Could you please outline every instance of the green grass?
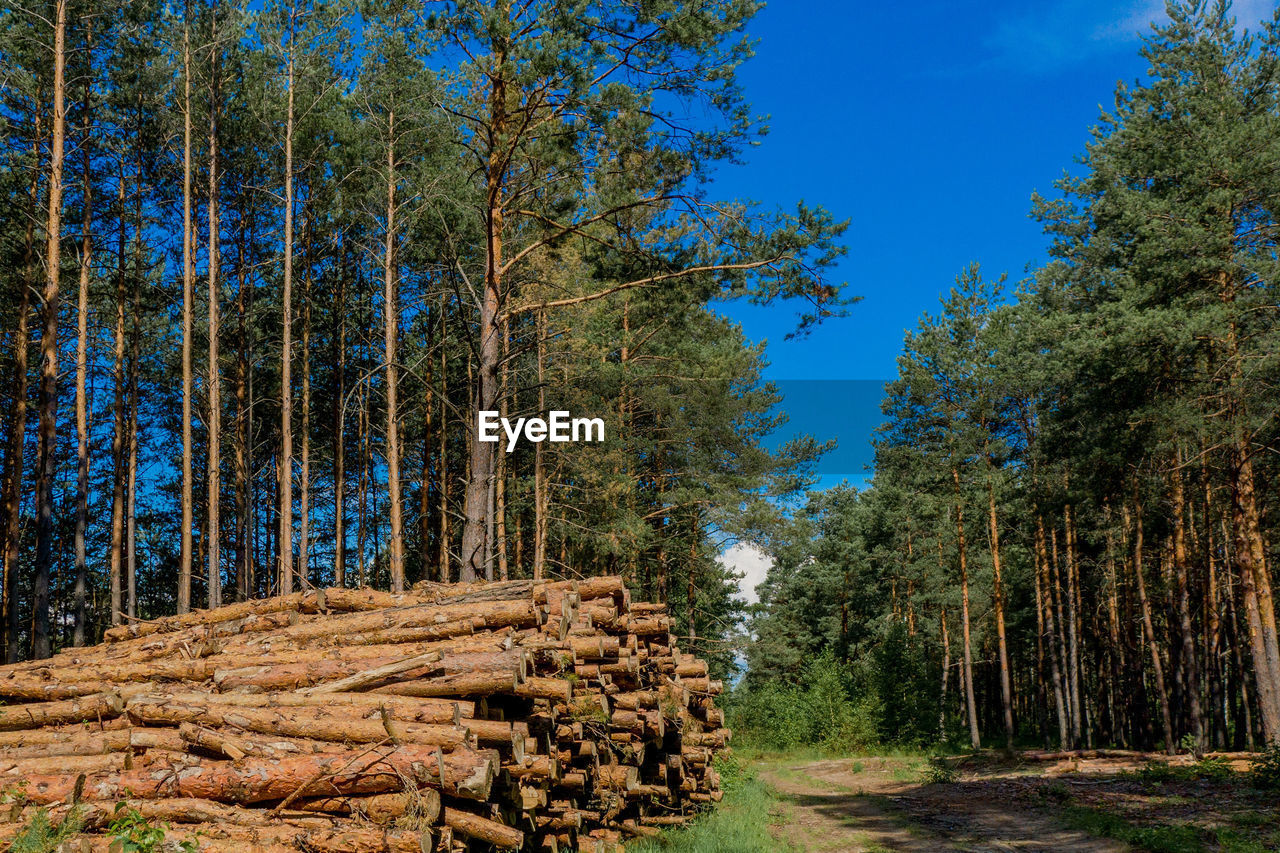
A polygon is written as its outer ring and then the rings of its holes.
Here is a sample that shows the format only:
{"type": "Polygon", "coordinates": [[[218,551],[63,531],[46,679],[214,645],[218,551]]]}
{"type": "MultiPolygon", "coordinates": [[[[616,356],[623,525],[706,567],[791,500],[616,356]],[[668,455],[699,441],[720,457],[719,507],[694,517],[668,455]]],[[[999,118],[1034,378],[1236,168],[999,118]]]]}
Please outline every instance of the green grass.
{"type": "Polygon", "coordinates": [[[776,853],[789,849],[770,834],[770,824],[782,806],[772,790],[737,761],[719,766],[724,780],[725,796],[723,802],[688,826],[664,832],[660,838],[640,840],[629,845],[627,849],[633,853],[776,853]]]}

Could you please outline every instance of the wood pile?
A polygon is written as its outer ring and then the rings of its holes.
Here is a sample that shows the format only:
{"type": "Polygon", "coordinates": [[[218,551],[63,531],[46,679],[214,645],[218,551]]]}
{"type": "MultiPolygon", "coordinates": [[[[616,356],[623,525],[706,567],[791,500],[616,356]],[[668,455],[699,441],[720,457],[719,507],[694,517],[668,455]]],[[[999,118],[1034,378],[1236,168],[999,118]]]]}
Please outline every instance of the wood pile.
{"type": "Polygon", "coordinates": [[[65,651],[51,659],[0,667],[0,810],[0,844],[8,844],[41,808],[58,822],[74,811],[84,830],[66,850],[109,851],[119,803],[154,825],[169,824],[168,839],[206,851],[331,851],[337,853],[503,850],[618,850],[624,840],[683,823],[721,796],[714,760],[731,736],[712,698],[722,689],[703,661],[679,652],[664,605],[633,603],[620,577],[571,581],[419,586],[406,595],[347,589],[316,590],[112,628],[101,645],[65,651]]]}

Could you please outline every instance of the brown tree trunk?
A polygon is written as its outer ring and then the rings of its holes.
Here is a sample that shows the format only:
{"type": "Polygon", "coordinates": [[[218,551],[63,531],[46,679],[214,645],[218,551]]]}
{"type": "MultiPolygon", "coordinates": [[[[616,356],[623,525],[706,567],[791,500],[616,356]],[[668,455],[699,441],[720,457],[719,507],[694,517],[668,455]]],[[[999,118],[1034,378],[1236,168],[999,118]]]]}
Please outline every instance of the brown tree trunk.
{"type": "Polygon", "coordinates": [[[395,114],[393,109],[388,115],[388,136],[386,156],[387,176],[387,197],[383,271],[384,279],[384,308],[386,391],[387,473],[390,529],[389,554],[390,584],[393,592],[400,593],[404,588],[403,526],[401,492],[398,399],[398,377],[397,352],[399,311],[397,298],[395,196],[397,179],[395,153],[395,114]]]}
{"type": "Polygon", "coordinates": [[[1160,705],[1166,753],[1175,754],[1177,747],[1173,727],[1168,694],[1166,687],[1164,668],[1154,629],[1150,603],[1147,595],[1143,567],[1143,528],[1142,507],[1135,490],[1133,519],[1135,532],[1133,558],[1133,565],[1144,633],[1151,657],[1154,681],[1160,705]]]}
{"type": "Polygon", "coordinates": [[[1082,740],[1083,718],[1080,685],[1079,625],[1080,619],[1077,603],[1078,575],[1075,554],[1074,530],[1070,503],[1064,505],[1064,533],[1066,580],[1064,593],[1067,601],[1068,683],[1068,693],[1071,709],[1071,729],[1073,745],[1078,747],[1082,740]]]}
{"type": "Polygon", "coordinates": [[[251,547],[250,539],[251,523],[249,516],[249,451],[248,442],[250,414],[247,397],[247,390],[249,366],[245,292],[248,285],[245,252],[245,229],[242,221],[237,240],[237,283],[236,306],[238,343],[234,384],[236,411],[234,442],[235,509],[236,515],[235,598],[242,601],[248,598],[251,587],[250,577],[251,547]]]}
{"type": "Polygon", "coordinates": [[[1181,643],[1181,653],[1185,684],[1185,691],[1192,732],[1196,742],[1196,754],[1204,748],[1204,732],[1199,693],[1199,676],[1196,663],[1196,639],[1192,624],[1188,575],[1188,558],[1185,531],[1186,503],[1181,468],[1181,454],[1179,450],[1171,471],[1171,484],[1173,535],[1173,568],[1176,582],[1177,602],[1181,643]]]}
{"type": "Polygon", "coordinates": [[[300,453],[300,509],[298,570],[303,588],[310,584],[310,518],[311,514],[310,479],[310,365],[312,281],[311,222],[309,217],[304,224],[304,266],[302,304],[302,353],[300,453]]]}
{"type": "Polygon", "coordinates": [[[335,586],[345,587],[346,540],[345,491],[345,413],[346,391],[346,301],[347,271],[344,245],[343,265],[339,273],[337,297],[334,307],[337,323],[335,363],[337,388],[334,403],[334,564],[335,586]]]}
{"type": "Polygon", "coordinates": [[[113,418],[112,451],[113,466],[112,481],[112,505],[109,553],[110,612],[109,621],[112,626],[120,623],[123,605],[122,590],[122,576],[124,557],[124,496],[126,476],[126,392],[124,366],[125,354],[125,318],[126,232],[124,211],[126,198],[124,167],[122,158],[117,191],[117,203],[120,211],[117,242],[117,271],[114,337],[113,384],[113,418]]]}
{"type": "Polygon", "coordinates": [[[472,442],[465,497],[460,580],[466,582],[475,581],[483,569],[487,499],[494,468],[496,444],[478,440],[478,412],[495,411],[497,398],[497,371],[500,360],[500,319],[503,257],[506,153],[500,146],[505,141],[507,117],[506,47],[501,38],[495,38],[492,47],[494,67],[501,70],[490,77],[488,132],[492,143],[486,168],[485,230],[486,234],[486,264],[480,310],[476,419],[471,425],[472,442]]]}
{"type": "Polygon", "coordinates": [[[442,300],[440,337],[441,343],[440,351],[441,381],[440,395],[439,460],[437,474],[439,481],[439,580],[443,583],[449,582],[451,573],[450,486],[448,452],[448,432],[447,428],[448,400],[447,347],[444,342],[447,341],[447,302],[442,300]]]}
{"type": "Polygon", "coordinates": [[[220,49],[217,43],[216,20],[217,7],[212,7],[210,41],[211,61],[209,95],[210,99],[208,201],[208,371],[206,392],[208,396],[207,449],[207,584],[208,608],[221,606],[221,522],[220,513],[221,441],[221,378],[219,362],[219,341],[220,329],[219,306],[220,223],[218,203],[218,131],[219,65],[220,49]]]}
{"type": "Polygon", "coordinates": [[[17,311],[17,325],[13,339],[14,363],[14,408],[6,451],[1,538],[3,543],[5,660],[11,664],[21,657],[18,643],[19,621],[17,603],[22,480],[23,480],[28,399],[28,381],[30,342],[30,295],[34,289],[36,280],[35,231],[39,190],[41,134],[41,116],[37,109],[32,155],[34,162],[28,197],[27,223],[24,234],[23,272],[17,311]]]}
{"type": "MultiPolygon", "coordinates": [[[[547,490],[544,451],[544,442],[537,442],[534,451],[534,531],[533,580],[541,580],[545,574],[547,539],[547,490]]],[[[545,385],[545,355],[546,323],[545,312],[541,310],[537,311],[536,333],[536,344],[538,399],[538,412],[546,412],[545,385]]],[[[659,602],[666,602],[665,567],[663,563],[663,571],[660,577],[659,602]]]]}
{"type": "Polygon", "coordinates": [[[53,554],[53,485],[56,475],[56,437],[58,358],[57,336],[60,301],[61,230],[66,113],[65,100],[66,21],[69,0],[55,0],[54,64],[51,154],[49,178],[46,261],[46,277],[43,296],[42,364],[38,403],[39,418],[36,481],[36,550],[34,572],[33,657],[46,658],[51,655],[49,586],[53,554]]]}
{"type": "MultiPolygon", "coordinates": [[[[89,430],[87,400],[89,287],[91,272],[92,250],[92,191],[90,145],[91,127],[91,75],[87,73],[83,81],[82,168],[82,222],[77,313],[76,387],[75,400],[77,443],[77,483],[74,543],[76,569],[74,594],[74,620],[73,645],[79,647],[86,643],[88,576],[85,541],[88,509],[89,475],[89,430]]],[[[91,31],[87,50],[92,52],[91,31]]]]}
{"type": "Polygon", "coordinates": [[[1055,640],[1057,629],[1052,591],[1053,580],[1047,546],[1043,517],[1036,508],[1036,524],[1035,541],[1037,572],[1041,573],[1041,584],[1044,596],[1044,609],[1052,684],[1059,731],[1059,744],[1062,749],[1070,748],[1071,744],[1068,716],[1066,706],[1060,662],[1060,646],[1055,640]]]}
{"type": "MultiPolygon", "coordinates": [[[[139,420],[140,328],[142,273],[141,226],[139,226],[138,245],[135,250],[135,272],[132,297],[132,322],[129,365],[129,383],[130,401],[128,435],[128,460],[126,510],[126,561],[127,583],[126,613],[130,620],[137,617],[137,564],[136,541],[137,487],[139,445],[139,420]]],[[[140,209],[141,199],[140,194],[136,203],[140,209]]],[[[139,211],[138,222],[142,221],[139,211]]]]}
{"type": "Polygon", "coordinates": [[[941,638],[943,649],[939,719],[939,740],[946,740],[946,714],[951,652],[946,617],[946,609],[942,608],[940,612],[940,622],[941,638]]]}
{"type": "Polygon", "coordinates": [[[1013,752],[1015,734],[1013,712],[1013,699],[1006,634],[1004,606],[1004,593],[996,505],[994,494],[994,484],[988,480],[990,541],[993,566],[994,594],[994,602],[1000,673],[1001,692],[1006,734],[1006,751],[1013,752]]]}
{"type": "Polygon", "coordinates": [[[184,133],[183,152],[183,239],[182,358],[182,448],[180,557],[177,608],[179,613],[189,612],[191,605],[193,499],[192,450],[192,407],[193,399],[192,344],[194,271],[194,245],[192,229],[192,129],[190,19],[190,0],[184,5],[183,52],[183,73],[184,83],[183,106],[184,133]]]}
{"type": "Polygon", "coordinates": [[[963,676],[967,717],[972,749],[979,749],[981,745],[977,719],[975,691],[973,680],[971,632],[967,553],[960,479],[958,469],[953,467],[953,477],[956,499],[956,519],[957,541],[962,601],[963,676]]]}
{"type": "Polygon", "coordinates": [[[279,461],[278,556],[279,594],[291,594],[294,587],[292,496],[293,492],[292,473],[292,320],[293,314],[292,295],[294,216],[293,151],[294,116],[294,75],[296,6],[291,4],[289,8],[287,74],[287,103],[285,129],[284,261],[283,266],[281,372],[281,441],[279,461]]]}

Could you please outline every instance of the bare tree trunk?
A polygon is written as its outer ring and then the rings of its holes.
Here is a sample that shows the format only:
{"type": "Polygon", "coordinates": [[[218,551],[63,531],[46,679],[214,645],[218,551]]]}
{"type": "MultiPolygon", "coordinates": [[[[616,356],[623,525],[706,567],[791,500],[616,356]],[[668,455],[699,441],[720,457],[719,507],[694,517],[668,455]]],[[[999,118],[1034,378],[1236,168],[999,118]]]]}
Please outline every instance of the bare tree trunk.
{"type": "MultiPolygon", "coordinates": [[[[74,595],[74,613],[73,646],[84,646],[86,639],[88,577],[85,541],[88,509],[89,473],[89,431],[87,401],[89,287],[90,283],[92,254],[92,191],[90,145],[91,127],[91,74],[86,74],[84,81],[81,145],[82,161],[82,218],[77,315],[76,383],[75,400],[77,443],[77,483],[74,543],[76,569],[74,595]]],[[[91,28],[87,50],[92,50],[91,28]]]]}
{"type": "Polygon", "coordinates": [[[21,505],[21,486],[23,478],[28,400],[28,383],[30,340],[29,324],[31,311],[30,296],[34,289],[36,272],[35,235],[39,191],[41,127],[41,116],[37,109],[32,147],[33,165],[28,198],[27,223],[24,234],[23,272],[18,305],[17,325],[13,339],[14,363],[14,408],[6,450],[3,504],[3,543],[5,660],[11,664],[21,657],[18,642],[19,622],[17,602],[21,505]]]}
{"type": "Polygon", "coordinates": [[[180,557],[177,613],[189,612],[191,604],[193,497],[192,452],[192,405],[193,399],[192,344],[194,271],[194,245],[192,229],[192,126],[190,24],[190,5],[188,0],[184,8],[183,53],[184,101],[183,186],[183,240],[182,355],[182,459],[180,557]]]}
{"type": "Polygon", "coordinates": [[[978,750],[981,746],[977,718],[972,666],[972,656],[970,606],[967,554],[960,480],[958,469],[953,467],[953,477],[956,499],[956,526],[962,601],[963,677],[968,725],[972,748],[978,750]]]}
{"type": "Polygon", "coordinates": [[[1122,747],[1127,745],[1126,729],[1120,705],[1115,699],[1116,692],[1122,689],[1123,675],[1127,667],[1124,655],[1124,645],[1121,638],[1121,622],[1119,602],[1119,589],[1115,558],[1114,538],[1111,527],[1112,519],[1110,503],[1106,503],[1105,510],[1107,524],[1106,543],[1106,559],[1107,609],[1109,636],[1109,658],[1111,675],[1110,696],[1112,738],[1122,747]]]}
{"type": "Polygon", "coordinates": [[[1133,562],[1136,586],[1141,612],[1143,630],[1149,647],[1155,683],[1161,710],[1166,753],[1174,754],[1177,748],[1166,686],[1164,668],[1155,633],[1150,604],[1146,590],[1143,568],[1143,528],[1142,507],[1135,493],[1134,502],[1134,524],[1135,536],[1133,562]]]}
{"type": "Polygon", "coordinates": [[[1204,476],[1204,520],[1206,571],[1205,605],[1207,628],[1206,662],[1213,735],[1212,745],[1223,750],[1228,747],[1226,723],[1227,717],[1224,708],[1223,672],[1221,659],[1222,625],[1217,564],[1213,532],[1211,489],[1209,478],[1204,476]]]}
{"type": "Polygon", "coordinates": [[[451,573],[450,490],[447,422],[448,410],[447,346],[443,345],[447,338],[447,302],[442,300],[441,312],[440,339],[442,343],[440,349],[441,383],[440,393],[441,407],[439,434],[439,460],[437,474],[439,481],[439,580],[443,583],[449,582],[451,573]]]}
{"type": "Polygon", "coordinates": [[[289,42],[287,64],[287,106],[285,128],[285,154],[284,245],[282,309],[281,382],[281,443],[278,478],[279,482],[279,594],[293,593],[294,577],[292,534],[292,382],[291,378],[292,356],[292,279],[294,223],[293,146],[294,120],[294,75],[296,6],[291,4],[289,11],[289,42]]]}
{"type": "Polygon", "coordinates": [[[988,479],[989,513],[989,522],[994,585],[994,601],[1003,711],[1006,731],[1006,751],[1013,752],[1015,734],[1013,712],[1013,701],[1006,633],[1004,606],[1004,593],[997,516],[993,482],[988,479]]]}
{"type": "Polygon", "coordinates": [[[36,506],[37,510],[33,631],[33,657],[46,658],[52,654],[49,630],[49,590],[53,551],[53,483],[56,476],[56,438],[58,354],[57,336],[60,300],[61,230],[66,107],[65,96],[66,23],[69,0],[56,0],[51,158],[49,172],[49,182],[46,262],[46,278],[43,296],[42,362],[38,404],[39,409],[38,454],[36,485],[36,506]]]}
{"type": "Polygon", "coordinates": [[[941,608],[940,615],[941,637],[943,649],[939,719],[939,740],[946,740],[946,713],[951,651],[946,618],[946,608],[941,608]]]}
{"type": "MultiPolygon", "coordinates": [[[[486,235],[486,263],[479,326],[479,371],[476,405],[476,412],[494,410],[497,397],[497,370],[500,359],[499,343],[503,252],[505,152],[500,146],[505,138],[507,117],[507,82],[503,72],[491,76],[489,99],[489,135],[494,142],[489,152],[486,173],[485,227],[486,235]]],[[[487,498],[494,467],[496,444],[478,441],[478,420],[471,424],[472,441],[465,498],[460,581],[474,581],[483,569],[487,498]]],[[[505,63],[506,53],[505,43],[495,37],[493,48],[495,67],[501,69],[505,63]]]]}
{"type": "MultiPolygon", "coordinates": [[[[534,531],[533,580],[541,580],[545,573],[547,538],[547,490],[543,442],[535,443],[534,510],[535,514],[534,531]]],[[[537,314],[536,330],[537,340],[536,346],[538,397],[538,412],[545,412],[545,356],[546,324],[545,311],[539,310],[537,314]]],[[[660,601],[666,602],[665,563],[660,578],[660,601]]]]}
{"type": "Polygon", "coordinates": [[[1045,598],[1044,607],[1051,674],[1055,705],[1058,722],[1060,748],[1067,749],[1071,743],[1068,718],[1060,662],[1060,645],[1054,641],[1057,631],[1054,602],[1051,589],[1053,582],[1046,540],[1044,520],[1037,507],[1035,540],[1037,571],[1042,573],[1042,585],[1045,598]]]}
{"type": "Polygon", "coordinates": [[[1182,659],[1186,682],[1186,694],[1192,731],[1196,744],[1197,756],[1204,747],[1204,730],[1199,695],[1199,677],[1196,661],[1196,639],[1192,624],[1188,575],[1188,560],[1185,531],[1186,504],[1181,469],[1181,454],[1179,450],[1171,475],[1171,488],[1173,520],[1173,565],[1177,589],[1179,626],[1181,635],[1182,659]]]}
{"type": "Polygon", "coordinates": [[[1079,621],[1076,592],[1078,585],[1071,506],[1070,502],[1064,506],[1064,534],[1066,575],[1064,592],[1067,601],[1068,683],[1068,693],[1071,710],[1071,721],[1072,743],[1077,746],[1081,743],[1083,719],[1080,688],[1079,621]]]}
{"type": "Polygon", "coordinates": [[[310,346],[312,281],[311,234],[310,217],[304,227],[304,272],[303,281],[302,377],[301,398],[302,412],[301,435],[299,560],[299,573],[304,586],[310,582],[310,520],[311,510],[310,487],[310,346]]]}
{"type": "Polygon", "coordinates": [[[344,247],[343,265],[339,275],[337,298],[334,311],[338,325],[336,337],[336,392],[334,408],[334,532],[335,545],[334,562],[335,586],[345,587],[346,537],[345,494],[345,422],[346,382],[346,283],[347,273],[344,247]]]}
{"type": "Polygon", "coordinates": [[[1265,548],[1259,526],[1252,464],[1245,441],[1240,439],[1237,448],[1232,480],[1232,513],[1235,538],[1234,548],[1254,665],[1257,699],[1266,741],[1270,744],[1280,742],[1280,657],[1276,651],[1276,631],[1275,614],[1268,572],[1265,562],[1265,548]]]}
{"type": "Polygon", "coordinates": [[[395,149],[395,114],[393,109],[388,115],[386,228],[384,250],[384,315],[385,325],[387,466],[390,533],[389,552],[391,592],[402,593],[404,588],[403,528],[400,471],[400,448],[398,422],[398,367],[397,363],[398,319],[397,282],[395,254],[396,172],[395,149]]]}
{"type": "Polygon", "coordinates": [[[126,197],[123,159],[121,159],[117,199],[119,210],[116,301],[114,336],[113,384],[114,388],[112,450],[113,467],[112,480],[112,506],[109,554],[110,594],[110,625],[120,624],[123,604],[122,591],[122,576],[124,557],[124,491],[126,476],[126,428],[125,405],[126,393],[124,371],[125,341],[125,273],[126,234],[124,210],[126,197]]]}
{"type": "MultiPolygon", "coordinates": [[[[127,588],[126,613],[131,620],[137,616],[136,512],[139,445],[139,408],[140,316],[140,299],[142,275],[141,226],[139,226],[138,243],[135,256],[136,272],[133,289],[132,314],[132,330],[130,346],[129,384],[130,402],[128,437],[128,458],[126,520],[126,554],[127,588]]],[[[137,203],[140,208],[140,195],[137,203]]]]}
{"type": "MultiPolygon", "coordinates": [[[[494,522],[496,527],[495,544],[497,555],[499,578],[504,581],[508,579],[507,506],[506,490],[507,462],[508,454],[504,451],[497,454],[497,466],[494,484],[495,500],[495,513],[494,522]]],[[[501,417],[505,418],[508,413],[508,372],[507,361],[509,353],[509,324],[504,320],[502,326],[502,358],[499,370],[499,409],[501,417]]]]}
{"type": "Polygon", "coordinates": [[[221,446],[221,377],[219,361],[220,316],[219,311],[220,221],[218,203],[218,114],[220,49],[217,43],[216,22],[217,6],[211,7],[211,28],[210,37],[211,67],[209,91],[210,99],[208,201],[208,393],[207,502],[208,608],[221,606],[221,529],[220,506],[221,446]]]}
{"type": "Polygon", "coordinates": [[[243,601],[249,597],[248,566],[251,550],[250,544],[248,435],[247,376],[249,369],[245,294],[247,283],[245,248],[246,235],[242,218],[236,241],[237,258],[236,265],[237,281],[236,304],[237,330],[237,348],[233,391],[236,408],[233,458],[236,524],[236,550],[234,566],[234,584],[236,600],[243,601]]]}

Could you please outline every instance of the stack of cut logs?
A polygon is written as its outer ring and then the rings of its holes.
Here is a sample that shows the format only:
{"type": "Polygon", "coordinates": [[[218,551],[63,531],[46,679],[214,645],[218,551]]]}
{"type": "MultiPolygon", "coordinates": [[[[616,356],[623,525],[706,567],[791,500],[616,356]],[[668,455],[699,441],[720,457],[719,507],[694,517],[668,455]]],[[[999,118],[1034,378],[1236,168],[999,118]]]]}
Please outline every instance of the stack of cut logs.
{"type": "Polygon", "coordinates": [[[52,659],[0,667],[0,847],[9,844],[42,810],[55,824],[70,818],[83,827],[65,850],[118,850],[126,819],[167,827],[167,841],[209,851],[327,851],[347,853],[490,850],[617,850],[625,839],[682,823],[721,794],[713,759],[729,739],[705,662],[679,652],[664,605],[633,604],[620,577],[571,581],[419,586],[406,595],[347,589],[316,590],[112,628],[101,645],[64,651],[52,659]]]}

